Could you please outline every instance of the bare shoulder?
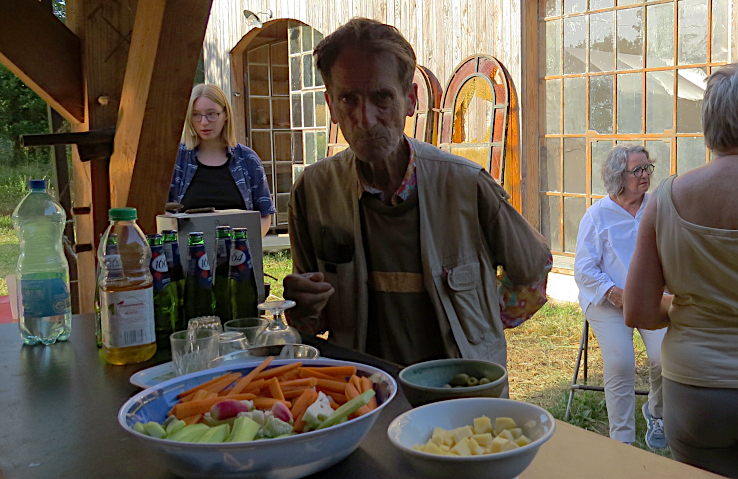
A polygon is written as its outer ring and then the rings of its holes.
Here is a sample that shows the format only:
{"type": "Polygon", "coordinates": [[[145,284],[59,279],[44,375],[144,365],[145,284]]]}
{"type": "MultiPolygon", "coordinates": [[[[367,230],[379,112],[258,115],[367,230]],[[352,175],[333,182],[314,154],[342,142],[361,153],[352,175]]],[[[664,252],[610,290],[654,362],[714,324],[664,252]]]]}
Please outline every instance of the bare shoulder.
{"type": "Polygon", "coordinates": [[[707,227],[725,229],[738,229],[738,198],[735,194],[735,185],[738,181],[738,160],[731,162],[713,162],[689,171],[677,177],[672,184],[671,198],[677,212],[681,218],[688,222],[707,227]]]}

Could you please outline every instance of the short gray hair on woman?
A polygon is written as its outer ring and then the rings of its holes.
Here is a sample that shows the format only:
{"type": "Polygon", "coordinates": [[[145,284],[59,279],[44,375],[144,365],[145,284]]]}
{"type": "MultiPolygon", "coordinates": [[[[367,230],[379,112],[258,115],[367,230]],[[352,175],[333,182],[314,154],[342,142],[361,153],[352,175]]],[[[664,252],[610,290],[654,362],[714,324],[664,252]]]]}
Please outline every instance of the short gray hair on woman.
{"type": "Polygon", "coordinates": [[[733,63],[725,66],[713,72],[708,79],[702,107],[702,120],[705,144],[709,149],[719,152],[725,152],[738,147],[738,63],[733,63]]]}
{"type": "Polygon", "coordinates": [[[607,191],[609,195],[617,196],[623,191],[624,186],[623,174],[627,171],[628,159],[631,154],[640,153],[644,153],[649,161],[651,162],[649,153],[644,146],[636,145],[618,145],[611,150],[602,166],[601,176],[607,191]]]}

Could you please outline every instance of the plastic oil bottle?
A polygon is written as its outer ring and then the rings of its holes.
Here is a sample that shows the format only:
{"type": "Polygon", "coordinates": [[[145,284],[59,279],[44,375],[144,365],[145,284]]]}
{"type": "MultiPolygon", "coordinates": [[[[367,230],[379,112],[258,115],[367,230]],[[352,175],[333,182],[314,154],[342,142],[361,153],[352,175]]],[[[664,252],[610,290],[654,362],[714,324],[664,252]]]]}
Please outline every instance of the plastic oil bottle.
{"type": "Polygon", "coordinates": [[[156,351],[153,287],[153,278],[149,269],[151,253],[145,236],[136,223],[137,213],[136,208],[114,208],[109,210],[110,225],[101,239],[98,251],[98,259],[100,267],[99,289],[102,342],[103,355],[109,363],[119,365],[143,362],[151,358],[156,351]],[[117,241],[117,248],[107,247],[110,234],[115,234],[117,241]]]}

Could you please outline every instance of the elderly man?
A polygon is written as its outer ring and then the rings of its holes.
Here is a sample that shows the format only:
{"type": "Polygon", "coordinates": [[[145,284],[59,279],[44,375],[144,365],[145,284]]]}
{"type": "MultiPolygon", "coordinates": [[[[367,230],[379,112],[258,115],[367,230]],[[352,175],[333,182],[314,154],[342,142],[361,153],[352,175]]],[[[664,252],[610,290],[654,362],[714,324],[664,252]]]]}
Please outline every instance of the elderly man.
{"type": "Polygon", "coordinates": [[[285,297],[297,302],[288,319],[300,330],[316,333],[328,330],[334,342],[401,364],[448,357],[485,358],[506,365],[506,348],[496,282],[496,267],[501,265],[515,284],[533,283],[544,273],[550,253],[544,239],[509,205],[505,191],[479,165],[403,135],[405,118],[414,114],[418,87],[412,81],[417,60],[411,46],[394,27],[366,19],[354,19],[324,39],[313,52],[327,88],[326,98],[333,122],[338,123],[351,148],[308,167],[294,185],[288,206],[294,273],[284,279],[285,297]]]}

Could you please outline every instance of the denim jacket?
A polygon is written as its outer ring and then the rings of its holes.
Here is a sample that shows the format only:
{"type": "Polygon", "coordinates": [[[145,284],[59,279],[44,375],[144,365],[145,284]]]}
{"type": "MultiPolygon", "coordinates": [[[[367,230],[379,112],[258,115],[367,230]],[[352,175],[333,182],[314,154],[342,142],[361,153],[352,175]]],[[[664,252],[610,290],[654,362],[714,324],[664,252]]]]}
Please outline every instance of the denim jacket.
{"type": "MultiPolygon", "coordinates": [[[[250,210],[260,211],[262,216],[276,213],[271,197],[264,168],[258,155],[251,149],[241,144],[237,144],[236,146],[228,149],[228,161],[231,174],[244,201],[245,209],[250,210]]],[[[184,144],[180,144],[179,150],[171,183],[168,202],[181,203],[198,167],[196,160],[198,149],[188,150],[184,144]]]]}

